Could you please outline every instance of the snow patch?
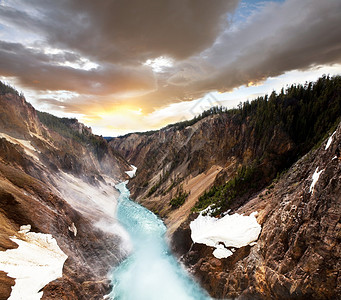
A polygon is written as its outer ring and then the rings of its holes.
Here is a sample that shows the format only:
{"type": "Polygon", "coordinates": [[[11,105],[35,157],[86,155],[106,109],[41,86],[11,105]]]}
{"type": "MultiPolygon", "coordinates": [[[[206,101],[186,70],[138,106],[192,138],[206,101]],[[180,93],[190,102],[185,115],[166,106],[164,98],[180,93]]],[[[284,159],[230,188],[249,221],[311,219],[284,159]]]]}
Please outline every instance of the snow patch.
{"type": "Polygon", "coordinates": [[[236,213],[232,215],[226,215],[222,218],[218,219],[207,215],[205,216],[201,213],[195,220],[190,223],[191,233],[191,237],[194,243],[200,243],[217,249],[212,254],[217,258],[225,258],[232,255],[234,252],[226,248],[227,247],[239,248],[250,244],[256,241],[261,231],[261,227],[257,222],[256,218],[257,212],[255,212],[248,216],[240,215],[236,213]]]}
{"type": "Polygon", "coordinates": [[[327,150],[331,144],[332,142],[333,136],[335,135],[336,131],[329,137],[329,138],[325,147],[325,150],[327,150]]]}
{"type": "Polygon", "coordinates": [[[10,295],[9,300],[13,300],[28,299],[32,300],[41,299],[43,292],[39,292],[46,284],[62,276],[62,271],[64,263],[68,257],[59,247],[55,239],[49,234],[29,232],[30,225],[21,226],[19,233],[23,239],[16,238],[16,236],[9,238],[19,246],[17,249],[11,249],[4,251],[0,251],[0,269],[8,274],[8,276],[15,278],[15,284],[10,295]]]}
{"type": "Polygon", "coordinates": [[[312,192],[313,194],[315,184],[316,184],[318,180],[320,175],[324,170],[318,171],[318,167],[317,167],[312,177],[312,181],[309,192],[312,192]]]}
{"type": "Polygon", "coordinates": [[[72,223],[71,226],[68,227],[69,231],[71,231],[74,235],[76,238],[77,234],[77,229],[74,223],[72,223]]]}
{"type": "Polygon", "coordinates": [[[222,245],[217,245],[216,249],[213,251],[213,255],[217,258],[219,259],[226,258],[232,255],[233,253],[233,252],[227,249],[222,245]]]}
{"type": "Polygon", "coordinates": [[[132,170],[124,172],[131,178],[133,178],[136,174],[137,167],[136,167],[133,165],[131,165],[132,170]]]}
{"type": "Polygon", "coordinates": [[[31,229],[31,225],[23,225],[20,227],[20,231],[19,229],[18,233],[23,234],[27,234],[31,229]]]}

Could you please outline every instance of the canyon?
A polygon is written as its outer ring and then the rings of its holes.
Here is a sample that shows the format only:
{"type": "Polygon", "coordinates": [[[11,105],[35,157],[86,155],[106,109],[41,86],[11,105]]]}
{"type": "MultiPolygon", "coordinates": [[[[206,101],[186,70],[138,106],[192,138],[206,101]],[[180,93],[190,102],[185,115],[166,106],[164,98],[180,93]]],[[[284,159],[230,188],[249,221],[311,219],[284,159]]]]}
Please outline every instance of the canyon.
{"type": "Polygon", "coordinates": [[[109,145],[138,168],[136,176],[128,185],[134,199],[160,216],[168,227],[167,232],[173,251],[214,298],[267,299],[338,299],[340,294],[340,199],[340,132],[340,77],[334,78],[335,86],[325,93],[330,78],[324,77],[314,84],[299,87],[293,86],[279,95],[274,94],[246,104],[238,109],[227,111],[219,110],[210,112],[202,118],[168,126],[156,132],[135,133],[112,139],[109,145]],[[227,214],[239,213],[247,216],[257,212],[257,221],[263,228],[255,246],[239,247],[230,257],[218,259],[212,254],[215,248],[200,244],[194,244],[190,224],[198,217],[198,213],[210,204],[216,209],[215,216],[220,218],[227,214]]]}
{"type": "MultiPolygon", "coordinates": [[[[132,199],[156,214],[167,225],[164,229],[171,250],[190,273],[214,299],[339,299],[341,292],[340,277],[341,201],[341,77],[324,77],[314,83],[304,86],[292,86],[278,95],[274,93],[248,102],[233,110],[214,108],[191,120],[171,125],[156,131],[130,134],[108,140],[93,134],[90,128],[73,119],[59,118],[37,111],[13,89],[0,94],[0,268],[0,299],[8,299],[19,280],[9,267],[11,254],[20,252],[36,243],[44,255],[56,255],[60,258],[48,275],[55,274],[48,283],[41,281],[33,295],[39,299],[101,299],[112,291],[112,282],[108,274],[128,256],[131,250],[126,233],[116,216],[119,193],[114,186],[127,180],[132,199]],[[256,219],[257,238],[235,247],[229,246],[218,238],[214,248],[195,238],[191,229],[200,216],[213,223],[237,214],[256,219]],[[203,210],[212,210],[207,215],[203,210]],[[213,254],[218,248],[223,251],[213,254]]],[[[32,265],[39,270],[39,262],[32,265]]]]}

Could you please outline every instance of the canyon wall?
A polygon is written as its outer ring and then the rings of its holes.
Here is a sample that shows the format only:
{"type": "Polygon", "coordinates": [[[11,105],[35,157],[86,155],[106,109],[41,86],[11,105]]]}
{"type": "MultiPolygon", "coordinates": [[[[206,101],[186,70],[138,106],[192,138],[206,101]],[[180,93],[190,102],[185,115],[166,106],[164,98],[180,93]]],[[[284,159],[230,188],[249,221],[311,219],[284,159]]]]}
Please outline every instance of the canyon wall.
{"type": "MultiPolygon", "coordinates": [[[[0,241],[1,252],[19,247],[13,240],[13,236],[30,244],[26,235],[19,231],[21,226],[31,225],[31,232],[50,234],[55,238],[59,247],[68,257],[64,265],[62,277],[51,282],[43,288],[43,299],[99,299],[110,292],[110,283],[107,276],[110,268],[117,264],[126,254],[119,232],[120,228],[115,219],[115,207],[118,194],[113,185],[127,178],[125,172],[131,168],[124,159],[113,152],[103,138],[93,135],[90,130],[75,120],[61,119],[45,114],[45,121],[54,121],[48,126],[41,121],[37,112],[24,98],[15,93],[0,94],[0,220],[1,224],[0,241]],[[58,125],[60,130],[54,130],[58,125]]],[[[10,294],[16,278],[11,278],[1,271],[0,276],[0,299],[7,299],[10,294]]],[[[27,263],[23,257],[23,268],[27,263]]],[[[2,260],[0,265],[8,263],[2,260]]]]}

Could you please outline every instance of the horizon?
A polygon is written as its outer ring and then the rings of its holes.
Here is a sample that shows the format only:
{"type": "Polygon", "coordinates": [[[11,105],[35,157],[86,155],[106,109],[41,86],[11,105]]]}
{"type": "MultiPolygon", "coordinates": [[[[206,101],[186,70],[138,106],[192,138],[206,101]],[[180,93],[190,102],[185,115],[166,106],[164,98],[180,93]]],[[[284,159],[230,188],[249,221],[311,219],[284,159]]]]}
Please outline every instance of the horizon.
{"type": "MultiPolygon", "coordinates": [[[[93,133],[106,139],[109,138],[125,137],[125,136],[133,134],[142,134],[147,133],[153,131],[158,131],[166,128],[169,127],[177,125],[179,123],[186,121],[190,121],[198,117],[200,117],[201,113],[206,111],[210,109],[210,108],[219,107],[217,104],[216,106],[205,107],[208,109],[204,109],[204,107],[201,107],[202,111],[196,115],[190,118],[186,119],[182,119],[177,122],[165,124],[164,126],[155,129],[142,131],[134,131],[114,136],[107,136],[99,133],[93,132],[93,128],[90,126],[88,126],[92,131],[93,133]]],[[[220,106],[228,111],[239,108],[236,106],[244,102],[249,101],[251,102],[255,100],[259,97],[263,97],[268,96],[272,93],[264,93],[266,94],[259,95],[255,98],[251,99],[247,99],[244,101],[240,101],[237,105],[232,107],[220,106]]],[[[17,91],[20,96],[23,96],[27,102],[31,104],[29,100],[25,96],[25,94],[21,91],[16,90],[16,88],[8,83],[2,82],[17,91]]],[[[39,111],[46,113],[50,114],[56,117],[62,118],[75,119],[79,122],[82,123],[80,120],[75,117],[70,116],[64,117],[60,117],[51,113],[45,111],[39,111]]],[[[287,84],[286,87],[290,86],[291,85],[302,85],[302,86],[306,83],[312,82],[316,82],[316,80],[312,80],[314,81],[307,81],[303,83],[297,83],[287,84]]],[[[328,74],[324,74],[317,78],[317,80],[323,76],[330,76],[328,77],[341,76],[340,74],[332,75],[328,74]]],[[[281,88],[276,90],[275,89],[271,90],[275,92],[278,94],[278,92],[283,88],[284,90],[284,86],[281,88]]],[[[83,124],[87,126],[88,125],[84,123],[83,124]]],[[[39,110],[38,109],[36,109],[38,112],[39,110]]]]}
{"type": "Polygon", "coordinates": [[[247,100],[251,100],[293,84],[303,84],[307,81],[315,81],[324,74],[332,76],[341,74],[341,40],[338,35],[341,24],[341,3],[337,0],[320,1],[316,0],[277,0],[273,1],[249,0],[218,0],[213,3],[198,1],[182,3],[166,0],[161,4],[157,1],[143,2],[136,0],[112,2],[93,6],[91,1],[76,0],[65,4],[35,0],[29,4],[22,0],[1,0],[0,5],[0,62],[0,80],[8,83],[24,93],[29,102],[38,110],[48,112],[59,117],[75,118],[91,128],[95,134],[113,137],[135,132],[142,132],[160,129],[170,124],[191,119],[213,106],[223,106],[230,109],[247,100]],[[133,17],[137,10],[139,18],[133,17]]]}

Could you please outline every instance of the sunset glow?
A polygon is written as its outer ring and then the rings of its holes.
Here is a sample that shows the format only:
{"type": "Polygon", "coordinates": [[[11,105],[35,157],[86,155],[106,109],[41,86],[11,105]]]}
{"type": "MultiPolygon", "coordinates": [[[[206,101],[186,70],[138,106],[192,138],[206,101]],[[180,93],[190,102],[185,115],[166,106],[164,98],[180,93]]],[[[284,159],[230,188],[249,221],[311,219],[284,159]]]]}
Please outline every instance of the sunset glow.
{"type": "Polygon", "coordinates": [[[215,5],[207,1],[190,1],[186,4],[166,0],[160,7],[155,0],[147,4],[137,0],[131,0],[120,6],[114,1],[94,6],[92,1],[75,0],[65,4],[35,0],[31,2],[2,0],[0,4],[0,76],[2,80],[18,88],[37,109],[61,116],[76,117],[93,128],[95,133],[108,136],[115,136],[126,132],[150,130],[193,117],[210,106],[197,104],[212,94],[220,101],[216,104],[234,108],[239,103],[278,89],[292,83],[304,83],[308,80],[315,80],[323,74],[341,74],[341,42],[337,28],[341,28],[341,3],[337,0],[276,0],[272,1],[246,0],[216,1],[215,5]],[[138,18],[133,17],[136,11],[140,12],[138,18]]]}

